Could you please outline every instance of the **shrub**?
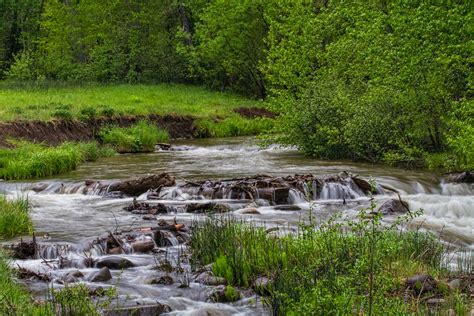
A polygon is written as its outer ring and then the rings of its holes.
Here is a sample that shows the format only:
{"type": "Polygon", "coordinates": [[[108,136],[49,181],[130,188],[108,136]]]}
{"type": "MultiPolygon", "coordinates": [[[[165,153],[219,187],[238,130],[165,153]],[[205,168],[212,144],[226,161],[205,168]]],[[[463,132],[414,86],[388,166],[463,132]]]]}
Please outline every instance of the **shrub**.
{"type": "Polygon", "coordinates": [[[70,120],[73,118],[73,115],[71,111],[71,105],[59,104],[60,105],[56,105],[55,109],[52,114],[52,117],[59,119],[70,120]]]}
{"type": "Polygon", "coordinates": [[[92,120],[96,118],[97,116],[97,111],[95,108],[95,107],[90,106],[82,109],[81,108],[80,115],[81,119],[84,120],[92,120]]]}

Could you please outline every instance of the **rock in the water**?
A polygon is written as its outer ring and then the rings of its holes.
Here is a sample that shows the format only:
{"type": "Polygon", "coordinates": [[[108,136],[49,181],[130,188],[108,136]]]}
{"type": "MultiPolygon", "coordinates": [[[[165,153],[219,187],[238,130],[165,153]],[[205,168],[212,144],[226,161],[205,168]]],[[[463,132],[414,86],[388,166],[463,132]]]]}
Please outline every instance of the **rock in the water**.
{"type": "Polygon", "coordinates": [[[166,285],[170,285],[174,284],[174,280],[171,276],[167,275],[165,275],[160,277],[159,277],[152,280],[151,283],[152,284],[166,285]]]}
{"type": "Polygon", "coordinates": [[[241,296],[240,292],[236,289],[234,287],[230,286],[218,285],[220,286],[215,287],[210,295],[209,294],[208,300],[212,302],[219,303],[221,303],[234,302],[239,300],[241,296]]]}
{"type": "Polygon", "coordinates": [[[432,276],[428,275],[416,275],[409,278],[405,281],[406,286],[413,290],[417,293],[419,294],[432,291],[436,288],[437,283],[436,281],[432,276]]]}
{"type": "Polygon", "coordinates": [[[126,181],[112,183],[109,188],[109,191],[118,191],[122,192],[127,195],[132,196],[138,196],[150,190],[159,189],[163,187],[167,187],[175,185],[175,178],[165,173],[158,175],[151,175],[139,178],[126,181]]]}
{"type": "Polygon", "coordinates": [[[142,253],[146,253],[152,251],[154,248],[155,247],[155,243],[151,240],[147,240],[143,241],[138,241],[131,244],[132,248],[134,252],[142,253]]]}
{"type": "Polygon", "coordinates": [[[212,286],[225,285],[227,284],[227,280],[225,278],[213,276],[210,272],[203,272],[196,277],[195,281],[199,283],[212,286]]]}
{"type": "Polygon", "coordinates": [[[446,179],[446,182],[455,183],[474,183],[474,174],[473,172],[465,171],[466,172],[456,173],[452,173],[447,175],[445,179],[446,179]]]}
{"type": "Polygon", "coordinates": [[[110,310],[107,310],[102,313],[102,315],[107,316],[128,316],[132,315],[137,316],[153,316],[171,312],[173,310],[167,305],[161,304],[157,303],[157,304],[146,305],[142,305],[126,307],[117,307],[110,310]]]}
{"type": "Polygon", "coordinates": [[[220,213],[224,213],[232,211],[232,209],[229,205],[221,203],[193,203],[186,205],[186,212],[189,213],[206,213],[211,212],[220,213]]]}
{"type": "Polygon", "coordinates": [[[382,204],[382,206],[377,211],[383,214],[400,213],[404,213],[409,212],[409,207],[407,202],[397,199],[391,199],[382,204]]]}
{"type": "Polygon", "coordinates": [[[367,181],[363,179],[356,177],[351,177],[352,181],[366,194],[367,194],[371,192],[372,188],[371,184],[367,181]]]}
{"type": "Polygon", "coordinates": [[[241,209],[240,214],[251,215],[257,215],[262,214],[255,208],[247,208],[242,210],[241,209]]]}
{"type": "Polygon", "coordinates": [[[6,248],[12,258],[24,260],[27,259],[31,259],[35,257],[36,249],[36,245],[35,241],[28,242],[24,242],[23,239],[20,243],[12,245],[6,248]]]}
{"type": "Polygon", "coordinates": [[[112,270],[119,270],[134,267],[136,266],[129,260],[128,259],[117,256],[108,256],[110,257],[105,257],[98,260],[96,264],[97,267],[100,268],[106,267],[112,270]]]}
{"type": "Polygon", "coordinates": [[[145,215],[141,218],[144,220],[148,221],[152,221],[156,220],[156,216],[150,215],[145,215]]]}
{"type": "Polygon", "coordinates": [[[295,205],[278,205],[274,207],[275,210],[286,211],[299,211],[302,209],[299,206],[295,205]]]}
{"type": "Polygon", "coordinates": [[[87,274],[86,280],[90,282],[104,282],[108,281],[112,279],[112,276],[109,269],[107,267],[103,267],[98,271],[93,272],[88,275],[87,274]]]}

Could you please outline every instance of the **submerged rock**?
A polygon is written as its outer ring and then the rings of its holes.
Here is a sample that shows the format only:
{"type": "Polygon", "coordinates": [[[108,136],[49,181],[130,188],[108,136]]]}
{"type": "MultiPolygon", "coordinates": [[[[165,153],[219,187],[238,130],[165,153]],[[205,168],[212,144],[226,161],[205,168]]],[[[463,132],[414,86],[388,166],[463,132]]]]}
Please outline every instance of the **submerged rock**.
{"type": "Polygon", "coordinates": [[[185,207],[187,213],[206,213],[210,212],[219,213],[224,213],[232,211],[232,209],[229,205],[221,203],[193,203],[186,205],[186,209],[185,207]]]}
{"type": "Polygon", "coordinates": [[[158,303],[156,304],[146,305],[142,305],[126,307],[116,307],[112,309],[104,311],[101,315],[108,316],[131,316],[129,315],[138,316],[151,316],[160,315],[164,313],[168,313],[172,311],[170,306],[158,303]]]}
{"type": "Polygon", "coordinates": [[[398,199],[391,199],[382,204],[381,207],[377,211],[383,214],[400,213],[405,213],[410,211],[408,203],[402,200],[398,199]]]}
{"type": "Polygon", "coordinates": [[[174,280],[171,276],[167,275],[165,275],[152,279],[150,284],[157,285],[170,285],[174,284],[174,280]]]}
{"type": "Polygon", "coordinates": [[[100,268],[106,267],[112,270],[119,270],[128,268],[135,267],[135,263],[134,265],[130,260],[117,256],[108,256],[110,257],[105,257],[98,260],[96,264],[97,267],[100,268]]]}
{"type": "Polygon", "coordinates": [[[86,280],[90,282],[104,282],[108,281],[112,279],[112,276],[110,270],[106,267],[102,267],[99,271],[95,271],[86,276],[86,280]]]}
{"type": "Polygon", "coordinates": [[[474,172],[466,171],[465,172],[455,173],[448,174],[445,179],[446,179],[446,182],[451,183],[474,183],[474,172]]]}
{"type": "Polygon", "coordinates": [[[154,248],[155,247],[155,243],[151,240],[147,240],[143,241],[138,241],[131,244],[132,248],[134,252],[142,253],[146,253],[152,251],[154,248]]]}

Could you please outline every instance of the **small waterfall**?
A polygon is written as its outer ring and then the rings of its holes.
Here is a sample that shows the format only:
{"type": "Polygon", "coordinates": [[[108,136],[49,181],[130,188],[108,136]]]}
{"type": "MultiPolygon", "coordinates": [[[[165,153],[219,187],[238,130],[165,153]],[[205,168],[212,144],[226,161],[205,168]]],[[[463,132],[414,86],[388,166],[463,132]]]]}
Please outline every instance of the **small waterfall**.
{"type": "Polygon", "coordinates": [[[325,182],[322,187],[320,199],[327,200],[343,200],[354,199],[359,198],[366,195],[355,185],[351,179],[347,179],[343,183],[339,182],[325,182]]]}
{"type": "Polygon", "coordinates": [[[441,194],[444,195],[450,196],[461,195],[459,196],[468,195],[474,195],[474,184],[462,183],[442,183],[440,184],[441,190],[441,194]]]}

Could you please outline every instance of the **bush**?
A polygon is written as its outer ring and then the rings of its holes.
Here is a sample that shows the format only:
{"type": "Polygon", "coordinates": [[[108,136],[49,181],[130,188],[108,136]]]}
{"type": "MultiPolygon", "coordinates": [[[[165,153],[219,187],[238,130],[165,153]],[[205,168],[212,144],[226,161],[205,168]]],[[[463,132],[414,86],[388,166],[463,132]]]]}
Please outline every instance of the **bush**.
{"type": "MultiPolygon", "coordinates": [[[[57,105],[56,105],[55,109],[52,114],[52,117],[59,119],[70,120],[73,118],[73,115],[71,111],[71,105],[61,104],[57,105]]],[[[49,105],[52,106],[53,106],[53,104],[49,105]]]]}
{"type": "Polygon", "coordinates": [[[97,111],[95,108],[95,107],[90,106],[82,109],[81,108],[80,114],[80,118],[83,120],[92,120],[96,118],[97,116],[97,111]]]}
{"type": "Polygon", "coordinates": [[[152,124],[144,121],[141,121],[129,128],[111,127],[102,129],[98,134],[103,143],[113,146],[117,151],[122,153],[135,152],[153,152],[155,149],[155,145],[160,142],[169,142],[169,135],[167,131],[159,128],[152,124]]]}

